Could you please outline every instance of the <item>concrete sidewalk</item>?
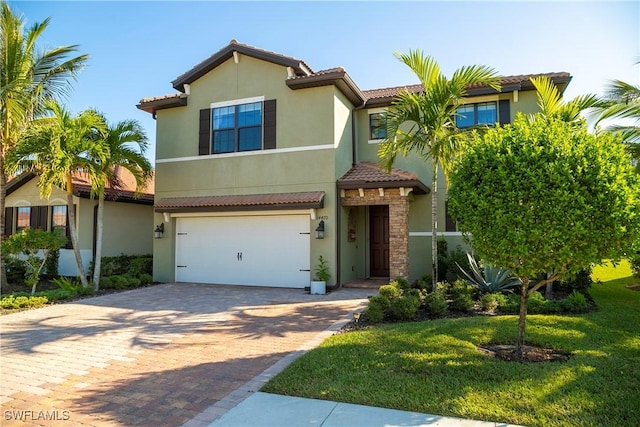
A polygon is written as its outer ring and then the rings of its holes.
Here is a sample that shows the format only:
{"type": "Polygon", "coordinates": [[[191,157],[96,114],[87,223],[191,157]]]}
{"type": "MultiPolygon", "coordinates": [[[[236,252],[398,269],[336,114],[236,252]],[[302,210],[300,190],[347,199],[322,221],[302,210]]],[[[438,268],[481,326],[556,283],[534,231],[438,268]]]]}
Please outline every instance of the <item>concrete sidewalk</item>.
{"type": "Polygon", "coordinates": [[[502,423],[476,421],[411,412],[328,401],[285,396],[258,392],[253,394],[221,417],[212,423],[209,427],[294,427],[305,426],[340,427],[348,426],[353,427],[428,426],[447,427],[505,427],[509,425],[502,423]]]}

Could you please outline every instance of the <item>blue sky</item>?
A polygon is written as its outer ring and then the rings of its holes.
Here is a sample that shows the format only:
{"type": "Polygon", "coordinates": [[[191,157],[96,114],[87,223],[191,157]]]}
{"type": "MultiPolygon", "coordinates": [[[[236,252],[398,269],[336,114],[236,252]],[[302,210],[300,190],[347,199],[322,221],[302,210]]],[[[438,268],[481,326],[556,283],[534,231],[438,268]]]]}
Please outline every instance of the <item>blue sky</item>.
{"type": "Polygon", "coordinates": [[[602,93],[608,79],[620,79],[638,85],[640,66],[634,64],[640,59],[640,1],[580,2],[485,2],[435,2],[329,2],[172,2],[168,1],[60,2],[9,1],[13,11],[23,15],[28,25],[51,17],[50,25],[39,40],[42,47],[79,44],[79,52],[91,55],[88,65],[82,72],[66,105],[74,114],[91,107],[102,111],[110,121],[137,119],[144,126],[151,143],[149,157],[153,160],[155,145],[155,122],[150,116],[134,107],[142,98],[174,93],[170,81],[228,44],[230,39],[304,60],[314,70],[343,66],[362,90],[417,83],[416,79],[393,55],[393,51],[406,52],[410,49],[420,49],[436,58],[447,76],[462,65],[483,64],[493,67],[502,75],[565,71],[570,72],[574,79],[564,95],[568,98],[589,92],[602,93]]]}

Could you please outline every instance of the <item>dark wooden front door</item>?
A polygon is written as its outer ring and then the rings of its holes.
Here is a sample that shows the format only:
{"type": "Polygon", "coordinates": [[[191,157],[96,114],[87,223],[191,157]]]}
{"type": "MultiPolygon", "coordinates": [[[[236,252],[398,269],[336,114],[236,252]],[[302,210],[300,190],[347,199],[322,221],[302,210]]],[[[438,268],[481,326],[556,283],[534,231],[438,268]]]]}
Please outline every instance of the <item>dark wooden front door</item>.
{"type": "Polygon", "coordinates": [[[370,275],[374,277],[389,277],[389,209],[388,205],[369,206],[370,228],[369,226],[370,240],[370,275]]]}

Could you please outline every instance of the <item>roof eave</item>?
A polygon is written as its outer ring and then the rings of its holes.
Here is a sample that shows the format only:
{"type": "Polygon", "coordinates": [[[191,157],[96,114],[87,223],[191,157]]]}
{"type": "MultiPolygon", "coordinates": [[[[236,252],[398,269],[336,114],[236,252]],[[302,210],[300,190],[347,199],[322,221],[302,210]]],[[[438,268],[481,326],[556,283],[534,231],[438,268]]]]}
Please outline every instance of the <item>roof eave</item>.
{"type": "Polygon", "coordinates": [[[366,98],[363,92],[357,86],[345,71],[336,71],[328,73],[314,75],[307,77],[286,79],[287,86],[293,90],[310,88],[334,85],[345,95],[354,106],[360,106],[365,102],[366,98]]]}
{"type": "Polygon", "coordinates": [[[216,53],[172,81],[172,86],[177,90],[184,92],[185,90],[184,85],[192,83],[232,57],[234,51],[251,57],[287,67],[291,67],[300,75],[308,75],[313,71],[302,61],[269,52],[256,49],[240,44],[231,43],[216,53]]]}
{"type": "Polygon", "coordinates": [[[135,106],[141,110],[149,113],[153,115],[159,110],[180,107],[188,105],[188,98],[184,96],[155,100],[145,102],[141,102],[135,106]]]}
{"type": "Polygon", "coordinates": [[[404,181],[385,181],[381,182],[361,181],[337,181],[337,189],[352,190],[356,190],[360,188],[366,189],[389,188],[397,188],[402,187],[409,188],[413,188],[414,194],[428,194],[431,190],[419,180],[406,180],[404,181]]]}

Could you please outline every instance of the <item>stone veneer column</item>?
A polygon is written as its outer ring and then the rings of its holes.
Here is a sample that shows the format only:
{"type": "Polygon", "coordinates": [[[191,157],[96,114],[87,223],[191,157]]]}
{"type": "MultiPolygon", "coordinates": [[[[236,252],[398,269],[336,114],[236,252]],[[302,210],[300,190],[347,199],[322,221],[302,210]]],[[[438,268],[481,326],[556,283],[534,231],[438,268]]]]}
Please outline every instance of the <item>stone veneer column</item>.
{"type": "Polygon", "coordinates": [[[409,229],[408,225],[409,211],[409,201],[407,197],[401,196],[398,198],[394,198],[393,202],[389,206],[389,235],[390,241],[389,245],[390,255],[390,280],[398,277],[409,278],[409,229]]]}

